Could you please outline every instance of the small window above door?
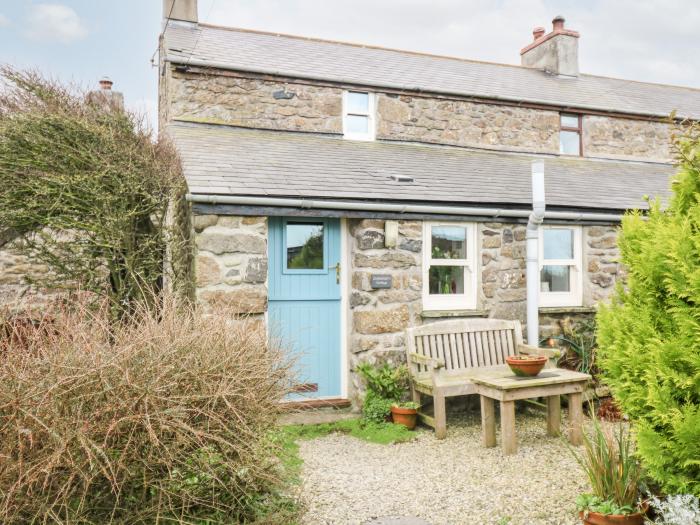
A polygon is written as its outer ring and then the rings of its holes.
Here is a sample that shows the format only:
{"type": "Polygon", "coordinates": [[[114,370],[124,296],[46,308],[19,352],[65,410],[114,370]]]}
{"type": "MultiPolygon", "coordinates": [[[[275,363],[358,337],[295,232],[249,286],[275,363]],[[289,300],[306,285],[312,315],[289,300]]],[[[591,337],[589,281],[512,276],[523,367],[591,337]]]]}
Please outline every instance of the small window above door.
{"type": "Polygon", "coordinates": [[[343,99],[343,130],[345,138],[355,140],[374,140],[375,134],[375,108],[374,93],[354,91],[345,91],[343,99]]]}
{"type": "Polygon", "coordinates": [[[325,271],[325,230],[323,222],[305,221],[286,221],[284,233],[285,242],[285,271],[325,271]]]}

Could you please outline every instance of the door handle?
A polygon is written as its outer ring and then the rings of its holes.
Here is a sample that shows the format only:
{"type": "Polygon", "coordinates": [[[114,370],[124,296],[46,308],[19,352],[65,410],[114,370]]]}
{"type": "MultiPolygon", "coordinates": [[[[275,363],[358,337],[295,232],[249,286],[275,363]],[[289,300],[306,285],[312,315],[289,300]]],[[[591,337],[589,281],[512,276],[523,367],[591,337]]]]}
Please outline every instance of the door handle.
{"type": "Polygon", "coordinates": [[[329,269],[335,269],[336,275],[336,283],[339,284],[340,284],[340,278],[341,266],[339,261],[337,264],[328,268],[329,269]]]}

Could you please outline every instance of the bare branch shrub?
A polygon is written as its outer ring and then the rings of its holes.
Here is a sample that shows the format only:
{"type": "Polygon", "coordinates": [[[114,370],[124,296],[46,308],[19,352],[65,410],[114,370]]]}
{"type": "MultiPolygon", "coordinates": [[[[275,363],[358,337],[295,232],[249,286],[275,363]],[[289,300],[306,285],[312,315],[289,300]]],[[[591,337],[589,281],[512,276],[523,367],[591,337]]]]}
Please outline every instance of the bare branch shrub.
{"type": "MultiPolygon", "coordinates": [[[[90,102],[85,93],[46,78],[35,72],[18,70],[5,66],[0,68],[0,243],[18,237],[15,246],[51,269],[38,285],[49,288],[80,289],[110,300],[113,317],[118,318],[134,304],[152,300],[163,283],[163,261],[166,239],[179,244],[188,244],[187,231],[168,234],[166,220],[169,204],[180,201],[185,189],[178,159],[171,145],[163,140],[155,142],[141,117],[127,111],[109,111],[90,102]]],[[[187,278],[187,257],[178,257],[175,263],[182,261],[185,267],[172,266],[174,287],[187,278]]],[[[188,252],[174,245],[171,250],[175,255],[188,252]]]]}
{"type": "Polygon", "coordinates": [[[20,338],[11,330],[0,331],[0,454],[0,522],[7,525],[31,523],[94,524],[117,523],[233,523],[252,521],[279,488],[280,467],[270,435],[278,414],[278,403],[290,385],[289,364],[280,350],[269,347],[263,327],[254,320],[235,320],[225,312],[207,318],[195,311],[184,311],[167,296],[157,315],[149,307],[137,307],[126,322],[114,325],[106,311],[78,305],[47,313],[50,322],[23,323],[20,338]]]}

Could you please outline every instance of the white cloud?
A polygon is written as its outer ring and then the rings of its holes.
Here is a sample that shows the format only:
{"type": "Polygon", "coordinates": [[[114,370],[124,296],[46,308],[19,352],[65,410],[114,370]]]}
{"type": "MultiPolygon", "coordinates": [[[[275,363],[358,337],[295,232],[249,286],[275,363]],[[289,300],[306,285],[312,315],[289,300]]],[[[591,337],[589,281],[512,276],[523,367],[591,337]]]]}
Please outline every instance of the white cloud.
{"type": "Polygon", "coordinates": [[[0,27],[6,27],[10,25],[10,20],[4,15],[0,13],[0,27]]]}
{"type": "Polygon", "coordinates": [[[28,22],[27,35],[30,39],[53,42],[68,43],[82,39],[87,36],[87,30],[77,13],[71,8],[67,6],[59,4],[38,4],[31,7],[28,22]]]}

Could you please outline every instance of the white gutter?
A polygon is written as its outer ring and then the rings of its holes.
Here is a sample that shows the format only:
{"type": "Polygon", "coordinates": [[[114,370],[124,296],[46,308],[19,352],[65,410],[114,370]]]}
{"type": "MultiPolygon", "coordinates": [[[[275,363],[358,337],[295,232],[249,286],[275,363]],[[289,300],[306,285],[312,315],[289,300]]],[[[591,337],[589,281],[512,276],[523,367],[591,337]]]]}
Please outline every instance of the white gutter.
{"type": "MultiPolygon", "coordinates": [[[[252,197],[244,196],[216,195],[187,194],[186,199],[190,202],[212,204],[227,204],[245,206],[282,207],[295,208],[357,211],[403,213],[430,214],[465,216],[477,216],[497,218],[501,217],[516,218],[529,218],[532,210],[522,209],[467,207],[421,204],[395,204],[380,202],[354,202],[330,200],[315,200],[299,198],[252,197]]],[[[612,223],[621,222],[622,214],[614,214],[550,211],[545,213],[545,218],[556,220],[612,223]]]]}
{"type": "Polygon", "coordinates": [[[305,74],[297,72],[249,66],[236,67],[227,63],[167,55],[164,61],[176,64],[245,72],[318,81],[332,82],[360,86],[382,87],[407,91],[437,94],[451,96],[462,96],[521,104],[526,103],[542,105],[567,109],[576,109],[642,116],[656,118],[667,118],[669,114],[663,114],[636,110],[632,112],[609,107],[588,105],[584,104],[569,105],[533,98],[522,99],[515,97],[459,92],[431,87],[423,87],[392,82],[373,83],[369,82],[359,82],[355,79],[347,79],[340,77],[331,79],[311,74],[305,74]]]}
{"type": "Polygon", "coordinates": [[[538,160],[532,162],[532,196],[533,208],[528,220],[526,231],[526,267],[527,307],[527,341],[529,345],[539,346],[539,312],[538,308],[539,302],[539,228],[546,215],[545,206],[544,161],[538,160]]]}

